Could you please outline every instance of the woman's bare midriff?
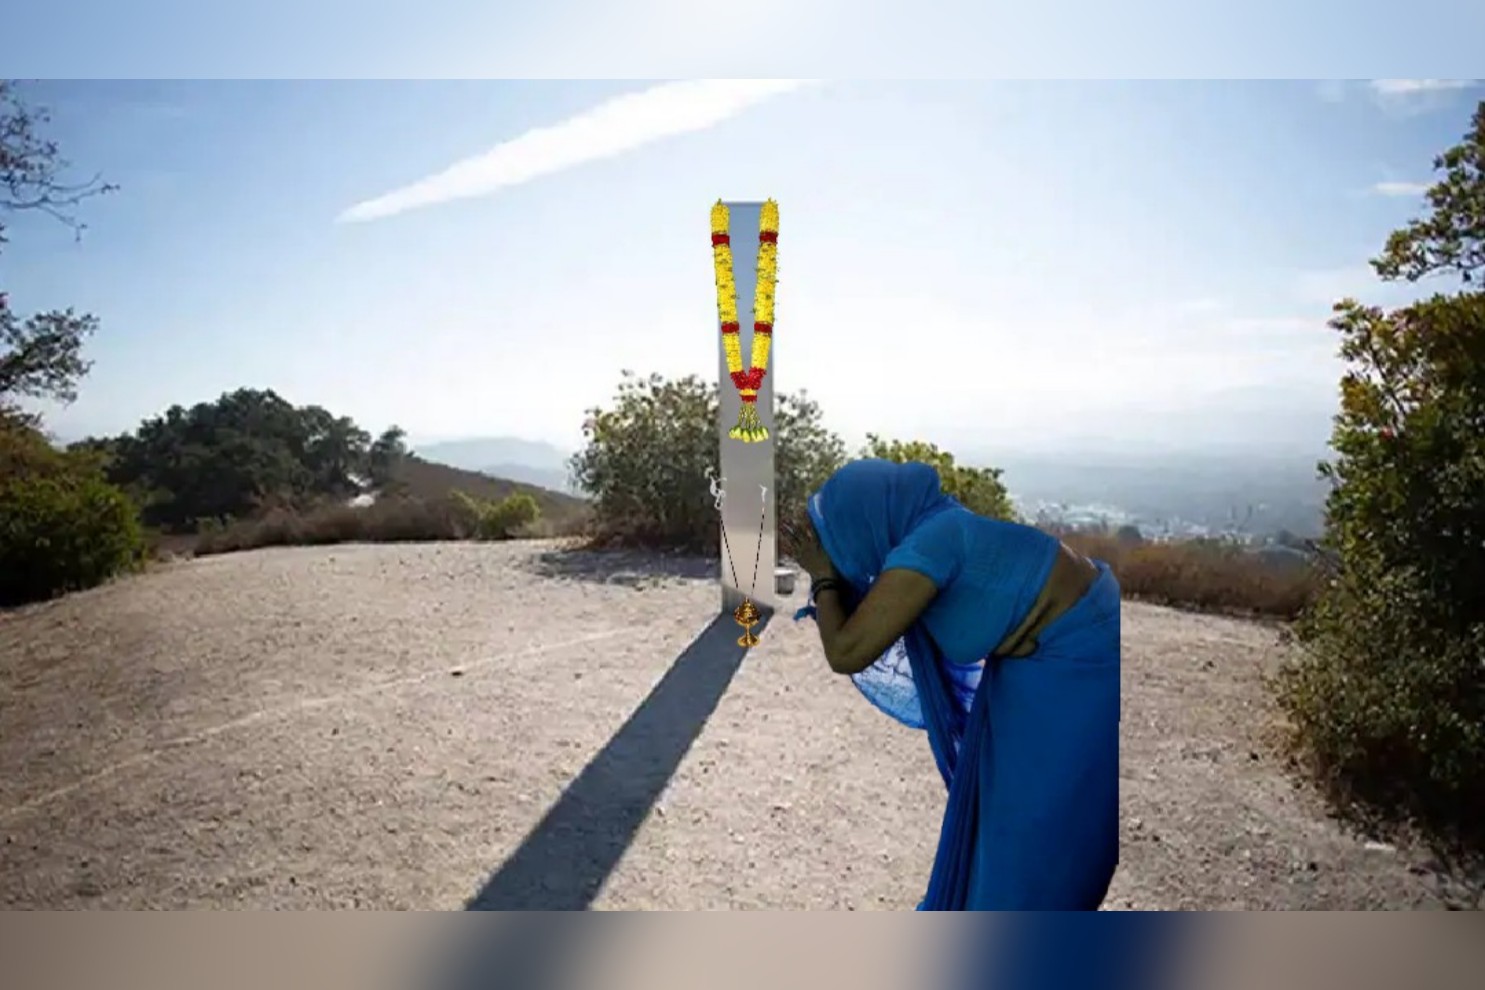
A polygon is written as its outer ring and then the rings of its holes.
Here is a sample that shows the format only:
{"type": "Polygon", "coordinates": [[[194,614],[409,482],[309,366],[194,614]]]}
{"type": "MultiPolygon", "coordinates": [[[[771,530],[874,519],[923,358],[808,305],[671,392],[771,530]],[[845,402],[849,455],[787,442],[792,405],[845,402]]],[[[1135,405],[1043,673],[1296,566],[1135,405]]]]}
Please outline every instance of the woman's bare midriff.
{"type": "Polygon", "coordinates": [[[1031,609],[1020,625],[1007,636],[992,654],[998,657],[1025,657],[1036,651],[1038,636],[1058,618],[1080,600],[1097,579],[1098,570],[1090,560],[1060,542],[1059,552],[1048,577],[1031,609]]]}

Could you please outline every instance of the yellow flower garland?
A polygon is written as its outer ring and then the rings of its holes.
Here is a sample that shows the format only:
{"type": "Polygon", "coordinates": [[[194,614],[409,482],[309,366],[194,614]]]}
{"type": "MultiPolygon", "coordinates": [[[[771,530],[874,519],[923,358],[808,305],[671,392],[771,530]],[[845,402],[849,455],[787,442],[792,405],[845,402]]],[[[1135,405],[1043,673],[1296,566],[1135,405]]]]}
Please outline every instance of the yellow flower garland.
{"type": "Polygon", "coordinates": [[[779,221],[778,204],[770,198],[761,209],[754,306],[754,322],[750,367],[744,371],[742,364],[733,262],[729,231],[730,213],[720,200],[711,208],[711,230],[719,315],[728,371],[743,402],[737,425],[729,430],[729,436],[744,442],[761,442],[770,436],[757,414],[756,399],[768,366],[775,307],[775,290],[777,278],[777,240],[779,221]]]}
{"type": "Polygon", "coordinates": [[[776,201],[768,200],[762,206],[760,224],[760,238],[757,260],[757,275],[754,300],[755,330],[752,340],[752,367],[767,371],[775,309],[775,293],[777,277],[777,237],[779,225],[779,213],[776,201]]]}
{"type": "Polygon", "coordinates": [[[729,233],[729,210],[719,199],[711,211],[712,243],[719,316],[722,327],[723,341],[729,374],[736,374],[742,371],[735,283],[729,233]]]}

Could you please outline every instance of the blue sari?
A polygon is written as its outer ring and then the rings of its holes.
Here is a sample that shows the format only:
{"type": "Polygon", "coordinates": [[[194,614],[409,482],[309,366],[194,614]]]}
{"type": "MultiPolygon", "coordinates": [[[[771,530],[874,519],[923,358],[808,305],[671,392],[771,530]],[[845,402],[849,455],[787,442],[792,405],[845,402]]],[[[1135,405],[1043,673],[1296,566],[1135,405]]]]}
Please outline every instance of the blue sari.
{"type": "MultiPolygon", "coordinates": [[[[1120,710],[1119,587],[1108,567],[1098,562],[1098,577],[1081,599],[1040,633],[1035,651],[1026,657],[951,664],[922,617],[871,667],[852,678],[871,703],[904,724],[925,730],[948,795],[934,864],[920,910],[1094,910],[1101,904],[1118,861],[1118,727],[1120,710]]],[[[902,557],[898,553],[925,524],[948,512],[966,510],[940,490],[937,473],[926,465],[867,460],[849,463],[810,498],[809,511],[825,550],[858,599],[893,561],[962,553],[953,539],[902,557]]],[[[995,570],[1038,586],[1046,570],[1024,528],[993,561],[995,570]]],[[[970,580],[964,568],[927,560],[917,565],[940,580],[941,595],[953,580],[970,580]]],[[[973,619],[962,611],[934,618],[940,637],[974,631],[950,628],[973,619]]]]}

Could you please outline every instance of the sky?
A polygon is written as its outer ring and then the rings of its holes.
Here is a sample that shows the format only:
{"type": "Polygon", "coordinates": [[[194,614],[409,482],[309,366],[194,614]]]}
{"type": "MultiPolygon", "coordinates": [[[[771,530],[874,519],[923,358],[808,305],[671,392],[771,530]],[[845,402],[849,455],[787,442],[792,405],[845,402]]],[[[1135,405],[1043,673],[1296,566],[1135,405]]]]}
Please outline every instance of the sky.
{"type": "Polygon", "coordinates": [[[586,408],[611,402],[622,369],[714,378],[718,344],[707,213],[714,200],[778,199],[781,222],[774,376],[779,391],[807,391],[849,443],[869,432],[995,450],[1323,448],[1341,370],[1328,308],[1341,295],[1394,305],[1418,290],[1378,283],[1367,265],[1389,232],[1419,212],[1434,156],[1460,139],[1485,88],[1466,81],[1418,79],[1339,82],[862,82],[792,80],[644,82],[37,82],[26,96],[53,111],[52,135],[81,175],[99,171],[121,190],[85,206],[83,239],[41,216],[11,217],[0,282],[19,312],[70,306],[98,314],[102,327],[86,351],[95,363],[75,405],[45,409],[50,430],[63,439],[128,430],[174,403],[188,405],[239,387],[272,388],[296,404],[316,403],[376,430],[397,423],[417,442],[503,434],[577,448],[586,408]]]}

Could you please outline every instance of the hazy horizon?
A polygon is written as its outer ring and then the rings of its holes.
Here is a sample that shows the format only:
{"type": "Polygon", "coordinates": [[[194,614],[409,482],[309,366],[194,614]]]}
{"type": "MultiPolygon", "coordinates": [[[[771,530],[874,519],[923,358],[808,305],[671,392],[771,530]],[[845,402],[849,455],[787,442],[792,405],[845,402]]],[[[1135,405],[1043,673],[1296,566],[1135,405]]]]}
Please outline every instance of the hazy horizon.
{"type": "MultiPolygon", "coordinates": [[[[1035,515],[1037,506],[1108,507],[1148,523],[1182,523],[1219,528],[1241,517],[1248,532],[1271,534],[1282,529],[1309,536],[1319,535],[1327,484],[1317,474],[1318,457],[1272,449],[1172,451],[1144,450],[1122,452],[1104,447],[1080,454],[1057,450],[1024,452],[992,451],[970,445],[950,449],[960,464],[999,468],[1008,491],[1035,515]]],[[[414,451],[425,459],[576,495],[567,465],[568,450],[511,437],[489,437],[413,444],[414,451]]]]}
{"type": "Polygon", "coordinates": [[[375,431],[396,422],[414,438],[516,436],[576,449],[586,408],[610,402],[622,369],[712,378],[717,346],[706,210],[715,199],[778,198],[782,212],[775,379],[779,392],[808,391],[824,408],[826,423],[854,446],[866,432],[930,440],[950,449],[1069,456],[1215,451],[1324,455],[1341,367],[1326,319],[1339,296],[1393,304],[1434,288],[1381,285],[1365,265],[1391,231],[1419,212],[1433,156],[1457,141],[1480,90],[1467,82],[920,83],[703,80],[685,83],[37,83],[25,95],[54,110],[53,135],[80,172],[100,171],[122,191],[85,204],[82,242],[45,216],[18,216],[3,257],[13,308],[75,307],[98,314],[103,327],[86,352],[96,362],[75,406],[44,409],[50,430],[64,438],[123,432],[174,404],[191,405],[239,387],[270,388],[297,404],[320,404],[375,431]]]}

